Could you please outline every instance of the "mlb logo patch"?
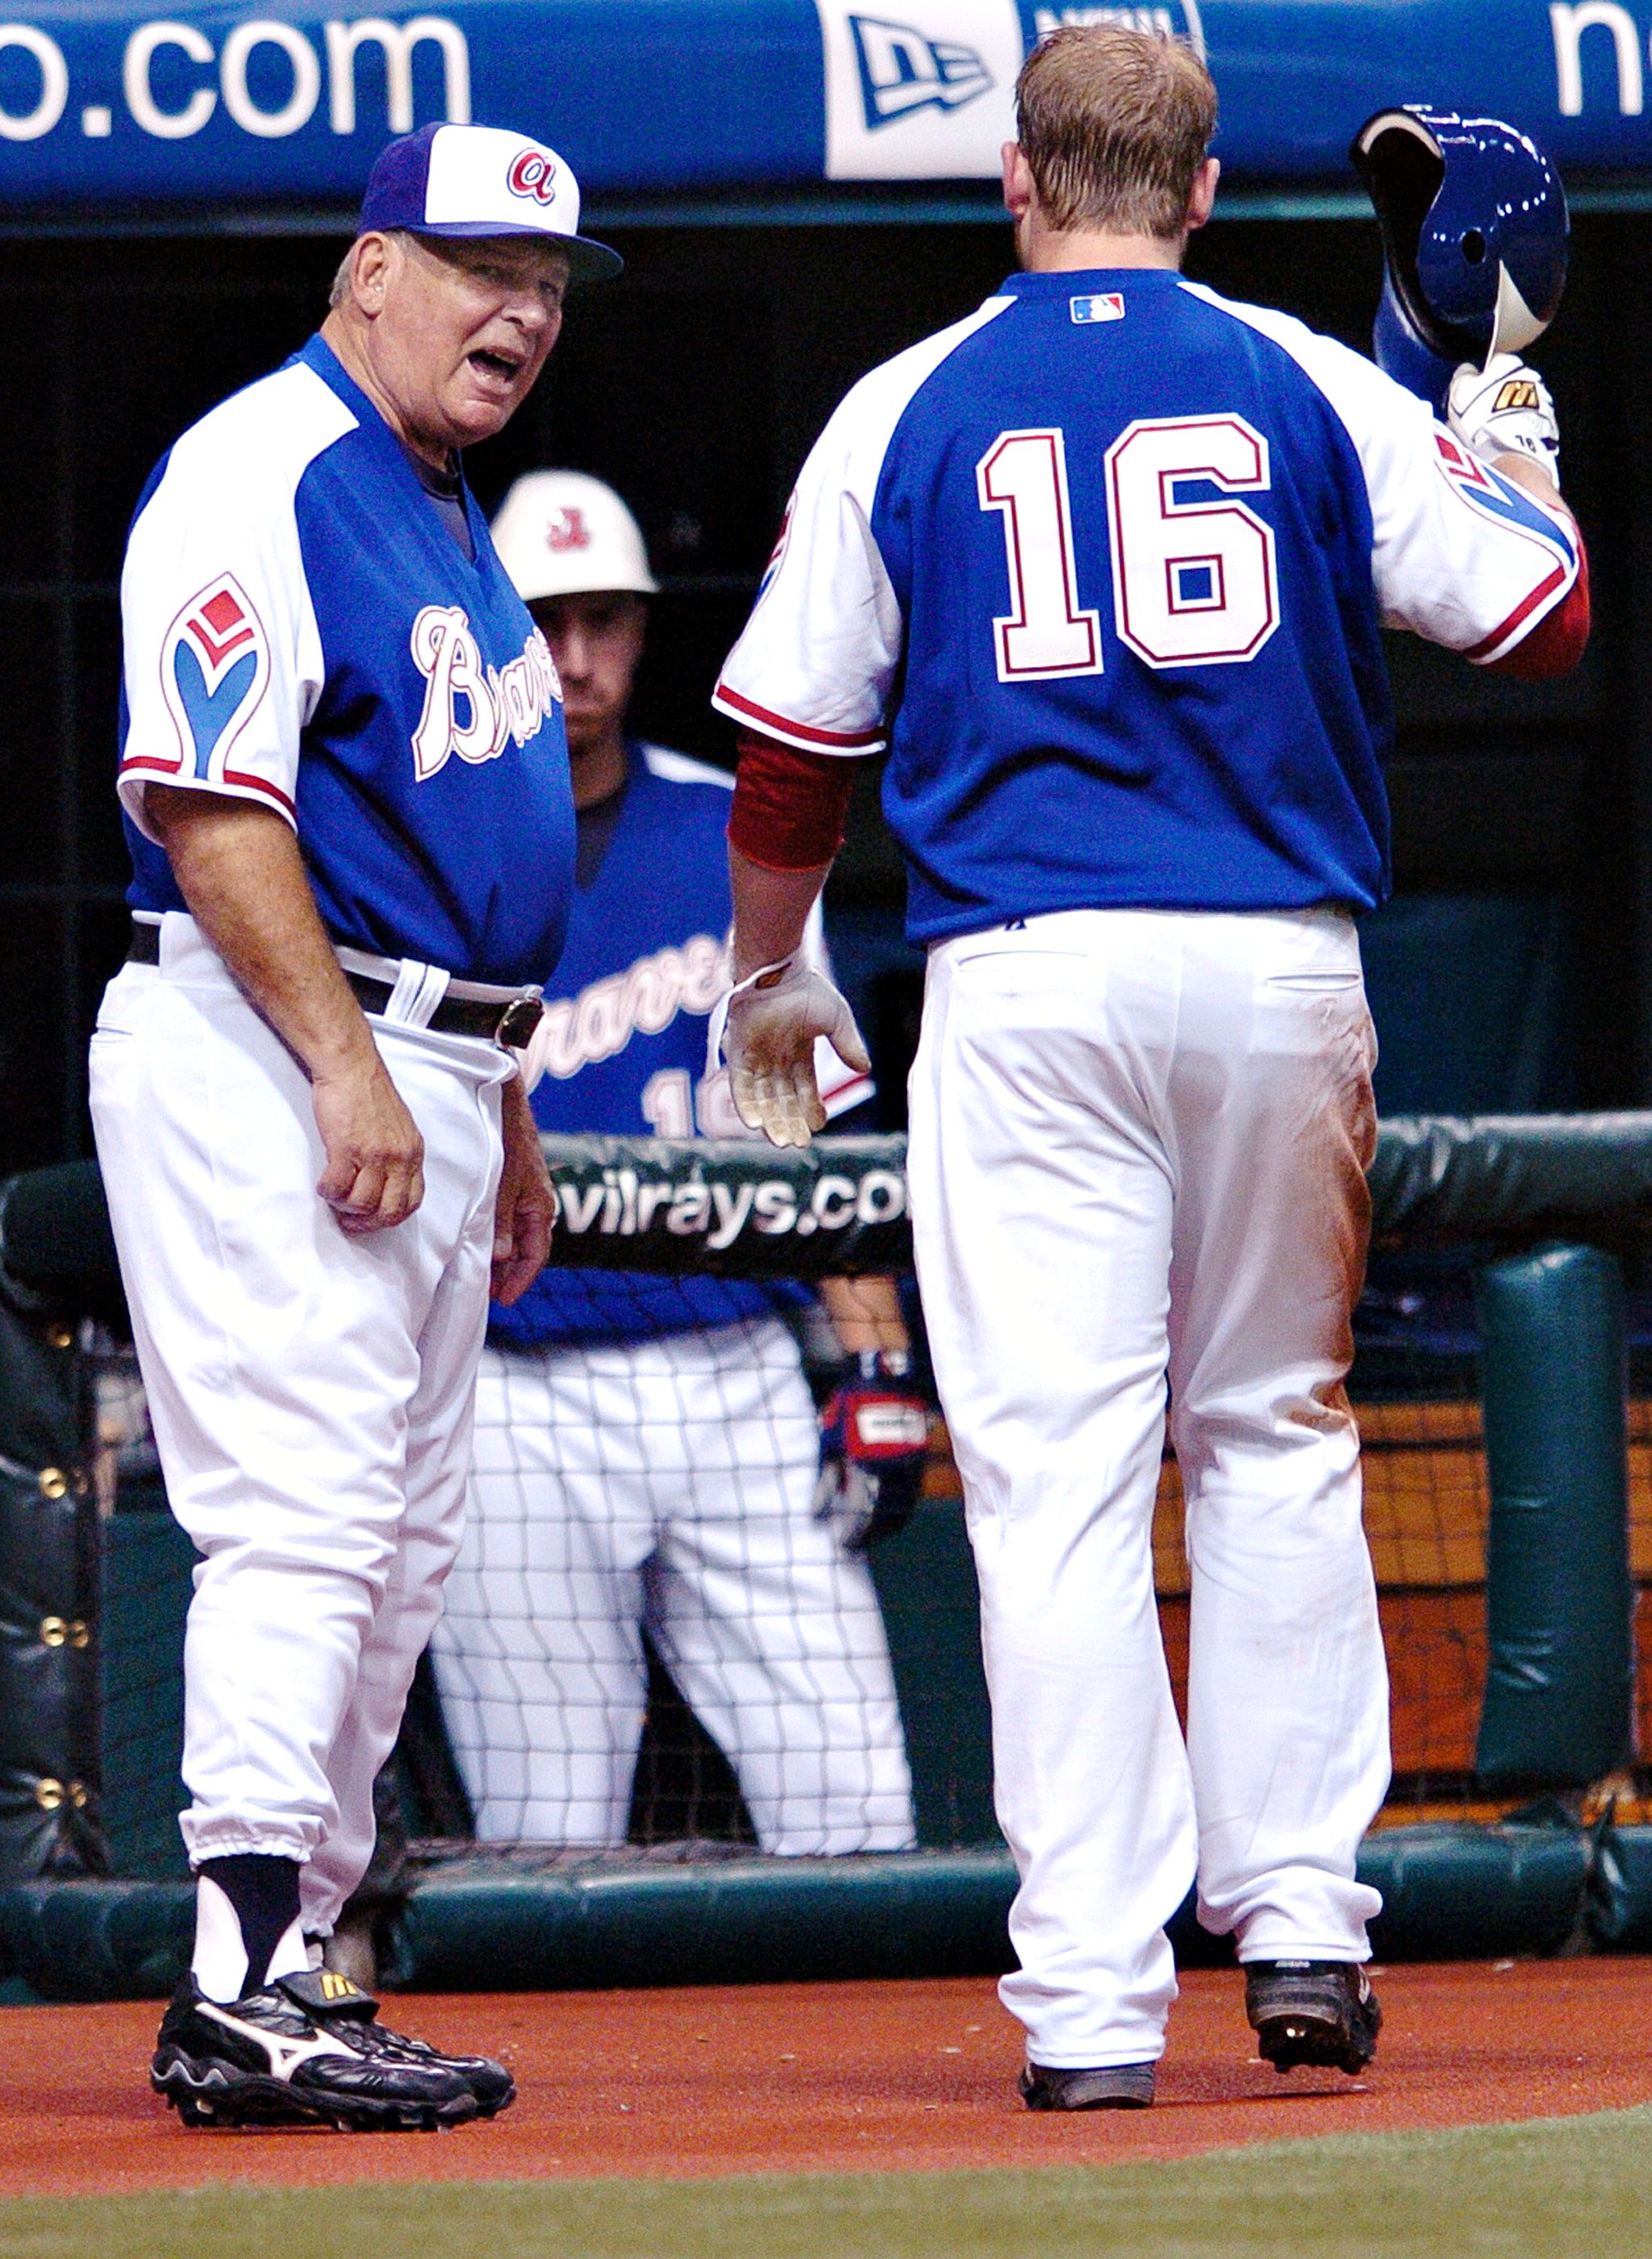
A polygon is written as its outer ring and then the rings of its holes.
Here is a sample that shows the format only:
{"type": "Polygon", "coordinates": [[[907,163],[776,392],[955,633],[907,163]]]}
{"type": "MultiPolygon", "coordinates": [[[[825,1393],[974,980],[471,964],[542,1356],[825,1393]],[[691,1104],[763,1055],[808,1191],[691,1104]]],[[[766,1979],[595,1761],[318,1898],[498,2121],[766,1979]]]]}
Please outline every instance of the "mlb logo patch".
{"type": "Polygon", "coordinates": [[[197,780],[222,772],[222,758],[258,702],[268,679],[268,645],[264,628],[248,598],[232,574],[222,575],[196,593],[176,616],[163,645],[161,665],[162,689],[178,731],[182,762],[197,780]]]}
{"type": "Polygon", "coordinates": [[[1070,318],[1076,325],[1120,321],[1125,317],[1125,305],[1122,294],[1110,292],[1072,296],[1070,300],[1070,318]]]}

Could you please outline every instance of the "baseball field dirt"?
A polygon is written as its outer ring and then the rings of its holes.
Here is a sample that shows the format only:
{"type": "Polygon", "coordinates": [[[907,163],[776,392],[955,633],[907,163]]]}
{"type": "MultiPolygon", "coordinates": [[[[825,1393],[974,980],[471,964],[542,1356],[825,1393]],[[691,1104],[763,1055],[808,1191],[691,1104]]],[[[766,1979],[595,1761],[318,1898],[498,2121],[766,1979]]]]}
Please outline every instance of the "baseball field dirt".
{"type": "Polygon", "coordinates": [[[1018,2037],[985,1981],[390,2000],[388,2017],[442,2042],[495,2045],[513,2059],[523,2099],[498,2122],[438,2136],[188,2134],[148,2095],[142,2075],[157,2013],[152,2004],[0,2011],[0,2253],[4,2259],[303,2258],[338,2251],[339,2196],[347,2187],[351,2259],[557,2254],[557,2259],[790,2259],[790,2255],[1508,2255],[1508,2259],[1645,2259],[1651,2249],[1652,1961],[1623,1959],[1393,1968],[1379,1980],[1388,2019],[1378,2065],[1362,2080],[1302,2071],[1283,2079],[1253,2058],[1235,1971],[1188,1976],[1153,2112],[1035,2118],[1013,2096],[1018,2037]]]}

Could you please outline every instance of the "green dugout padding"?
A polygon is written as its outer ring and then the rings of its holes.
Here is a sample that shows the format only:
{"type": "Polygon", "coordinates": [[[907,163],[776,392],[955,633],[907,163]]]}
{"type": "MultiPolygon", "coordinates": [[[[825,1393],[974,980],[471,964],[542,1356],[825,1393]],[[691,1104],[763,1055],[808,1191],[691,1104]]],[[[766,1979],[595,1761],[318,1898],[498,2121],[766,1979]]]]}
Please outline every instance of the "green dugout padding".
{"type": "Polygon", "coordinates": [[[1590,1937],[1600,1949],[1646,1953],[1652,1950],[1652,1826],[1608,1827],[1599,1829],[1594,1842],[1589,1878],[1587,1917],[1590,1937]]]}
{"type": "Polygon", "coordinates": [[[990,1713],[980,1649],[979,1589],[962,1509],[954,1500],[924,1500],[905,1529],[871,1550],[869,1560],[886,1627],[913,1784],[919,1843],[934,1849],[1001,1844],[993,1807],[990,1713]]]}
{"type": "MultiPolygon", "coordinates": [[[[385,1940],[384,1981],[410,1991],[551,1991],[859,1978],[995,1975],[1012,1964],[1005,1924],[1015,1880],[1009,1856],[1002,1850],[791,1860],[751,1857],[667,1867],[603,1865],[534,1873],[480,1856],[434,1872],[416,1886],[385,1940]]],[[[1570,1827],[1428,1827],[1387,1831],[1367,1841],[1359,1872],[1385,1895],[1372,1944],[1382,1960],[1542,1955],[1558,1949],[1589,1911],[1597,1942],[1641,1950],[1652,1941],[1652,1830],[1625,1831],[1619,1840],[1632,1879],[1603,1898],[1586,1835],[1570,1827]],[[1610,1902],[1619,1929],[1608,1936],[1600,1907],[1610,1902]]],[[[0,1964],[39,1995],[56,2001],[165,1997],[186,1964],[193,1931],[193,1894],[188,1885],[80,1881],[0,1888],[0,1964]]],[[[1226,1960],[1231,1949],[1198,1929],[1189,1904],[1171,1926],[1184,1965],[1226,1960]]]]}
{"type": "Polygon", "coordinates": [[[1633,1757],[1634,1668],[1627,1527],[1625,1320],[1621,1270],[1617,1258],[1594,1247],[1549,1245],[1488,1264],[1477,1273],[1490,1508],[1487,1567],[1488,1678],[1476,1756],[1477,1772],[1491,1786],[1584,1786],[1633,1757]]]}
{"type": "Polygon", "coordinates": [[[1386,1829],[1367,1839],[1359,1860],[1359,1877],[1383,1893],[1385,1911],[1371,1927],[1373,1952],[1378,1960],[1475,1959],[1554,1953],[1574,1935],[1583,1914],[1590,1867],[1590,1840],[1579,1828],[1561,1825],[1485,1827],[1454,1823],[1386,1829]]]}
{"type": "Polygon", "coordinates": [[[18,1883],[0,1888],[0,1954],[8,1971],[41,1998],[59,2002],[167,1997],[187,1965],[194,1934],[194,1887],[188,1883],[163,1885],[103,1880],[18,1883]]]}
{"type": "MultiPolygon", "coordinates": [[[[719,1869],[692,1866],[639,1874],[488,1875],[485,1862],[422,1883],[395,1930],[395,1981],[410,1990],[597,1989],[617,1985],[994,1974],[1013,1964],[1005,1925],[1015,1877],[1006,1851],[812,1861],[750,1860],[719,1869]]],[[[1373,1929],[1374,1951],[1390,1960],[1540,1955],[1557,1949],[1583,1918],[1589,1845],[1581,1830],[1544,1827],[1433,1827],[1385,1831],[1364,1845],[1359,1872],[1385,1894],[1385,1913],[1373,1929]]],[[[1228,1959],[1230,1948],[1198,1929],[1189,1904],[1171,1926],[1184,1965],[1228,1959]]]]}
{"type": "Polygon", "coordinates": [[[149,1881],[184,1879],[189,1868],[176,1816],[186,1800],[180,1775],[183,1715],[182,1644],[196,1554],[169,1512],[158,1479],[123,1492],[120,1510],[103,1525],[103,1610],[100,1683],[103,1738],[103,1816],[110,1872],[125,1878],[149,1881]]]}
{"type": "Polygon", "coordinates": [[[485,1984],[539,1990],[977,1974],[1007,1966],[1005,1919],[1015,1878],[1007,1853],[986,1851],[797,1860],[759,1858],[637,1871],[593,1868],[530,1877],[488,1866],[485,1858],[431,1877],[414,1891],[395,1928],[391,1966],[396,1983],[413,1989],[474,1990],[485,1984]]]}

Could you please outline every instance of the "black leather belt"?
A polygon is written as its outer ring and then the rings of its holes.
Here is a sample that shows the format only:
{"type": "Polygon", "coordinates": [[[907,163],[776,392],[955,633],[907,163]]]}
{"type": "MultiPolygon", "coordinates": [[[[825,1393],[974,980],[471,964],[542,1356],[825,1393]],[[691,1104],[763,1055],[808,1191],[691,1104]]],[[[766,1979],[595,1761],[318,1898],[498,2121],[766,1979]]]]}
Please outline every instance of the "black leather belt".
{"type": "MultiPolygon", "coordinates": [[[[449,990],[425,1024],[431,1031],[490,1041],[516,1051],[527,1046],[542,1016],[542,1002],[537,991],[481,997],[455,994],[449,990]]],[[[341,966],[347,982],[365,1012],[381,1015],[394,990],[395,982],[341,966]]],[[[155,923],[133,921],[127,957],[129,962],[153,966],[160,963],[160,927],[155,923]]]]}

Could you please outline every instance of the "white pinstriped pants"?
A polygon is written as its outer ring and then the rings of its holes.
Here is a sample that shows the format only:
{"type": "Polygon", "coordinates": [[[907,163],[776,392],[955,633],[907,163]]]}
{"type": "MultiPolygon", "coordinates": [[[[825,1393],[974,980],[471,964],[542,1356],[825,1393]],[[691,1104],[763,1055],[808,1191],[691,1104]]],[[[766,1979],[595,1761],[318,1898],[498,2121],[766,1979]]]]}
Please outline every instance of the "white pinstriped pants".
{"type": "Polygon", "coordinates": [[[763,1849],[792,1855],[907,1849],[915,1841],[910,1783],[886,1635],[869,1572],[811,1513],[819,1434],[794,1339],[777,1318],[641,1341],[485,1353],[478,1385],[474,1464],[466,1536],[433,1647],[445,1719],[483,1838],[613,1846],[624,1841],[645,1697],[643,1624],[681,1692],[731,1762],[763,1849]]]}
{"type": "Polygon", "coordinates": [[[1117,910],[1045,916],[936,946],[929,958],[921,1047],[912,1077],[909,1172],[919,1272],[938,1382],[961,1472],[981,1590],[999,1815],[1022,1875],[1010,1926],[1021,1967],[1000,1987],[1036,2062],[1058,2069],[1156,2059],[1176,1985],[1164,1927],[1198,1871],[1201,1918],[1250,1959],[1364,1959],[1378,1895],[1354,1880],[1356,1851],[1389,1779],[1385,1668],[1361,1512],[1357,1436],[1342,1390],[1368,1228],[1374,1051],[1353,923],[1335,912],[1235,916],[1117,910]],[[1192,1616],[1188,1735],[1178,1732],[1157,1617],[1150,1544],[1168,1382],[1187,1509],[1192,1616]]]}

